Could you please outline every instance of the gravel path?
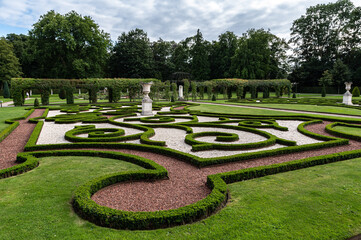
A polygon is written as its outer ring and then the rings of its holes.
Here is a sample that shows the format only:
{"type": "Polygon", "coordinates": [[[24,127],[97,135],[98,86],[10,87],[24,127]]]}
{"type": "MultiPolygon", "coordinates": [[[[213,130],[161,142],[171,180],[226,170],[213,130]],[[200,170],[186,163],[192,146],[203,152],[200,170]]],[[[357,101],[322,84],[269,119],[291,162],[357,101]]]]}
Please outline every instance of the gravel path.
{"type": "Polygon", "coordinates": [[[8,136],[0,143],[0,169],[3,169],[11,167],[15,165],[16,155],[20,152],[22,152],[32,132],[36,125],[36,124],[28,122],[28,119],[41,116],[45,109],[36,109],[27,119],[23,120],[19,120],[19,126],[8,136]]]}
{"type": "MultiPolygon", "coordinates": [[[[212,166],[200,169],[178,160],[153,153],[122,149],[114,150],[141,156],[150,159],[163,166],[169,171],[169,180],[164,180],[152,182],[129,182],[116,184],[103,189],[94,194],[92,197],[98,204],[117,209],[132,211],[152,211],[172,209],[187,205],[198,201],[204,198],[210,191],[205,184],[208,175],[241,169],[290,161],[304,158],[357,149],[361,148],[360,142],[350,140],[350,145],[290,154],[232,163],[212,166]]],[[[325,122],[322,124],[307,125],[307,129],[314,132],[325,134],[324,127],[330,122],[325,122]]]]}

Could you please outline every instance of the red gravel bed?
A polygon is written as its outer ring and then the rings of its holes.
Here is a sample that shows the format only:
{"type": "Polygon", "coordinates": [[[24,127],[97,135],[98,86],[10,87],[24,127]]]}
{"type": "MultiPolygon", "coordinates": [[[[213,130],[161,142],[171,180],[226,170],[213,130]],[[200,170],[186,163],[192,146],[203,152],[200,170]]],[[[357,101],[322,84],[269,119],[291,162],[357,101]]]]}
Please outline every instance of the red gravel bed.
{"type": "MultiPolygon", "coordinates": [[[[199,201],[208,195],[210,191],[206,186],[206,179],[208,175],[248,168],[285,162],[310,157],[351,150],[360,149],[361,143],[356,141],[350,140],[350,145],[315,150],[270,157],[212,166],[206,167],[201,169],[194,167],[187,163],[168,157],[154,153],[131,150],[114,150],[141,156],[150,159],[166,168],[169,173],[169,180],[164,180],[153,182],[129,182],[116,184],[103,189],[93,195],[92,199],[101,205],[107,206],[112,208],[130,211],[152,211],[172,209],[177,208],[199,201]]],[[[314,124],[306,127],[309,131],[330,135],[324,132],[325,125],[330,122],[325,122],[322,124],[314,124]]]]}
{"type": "Polygon", "coordinates": [[[27,119],[23,120],[19,120],[19,126],[8,136],[0,143],[0,169],[5,169],[16,165],[16,157],[19,152],[22,152],[30,136],[36,125],[36,124],[28,122],[28,119],[38,117],[42,115],[45,110],[43,109],[36,109],[27,119]]]}
{"type": "Polygon", "coordinates": [[[184,108],[184,106],[179,106],[181,107],[172,108],[175,110],[183,110],[184,108]]]}

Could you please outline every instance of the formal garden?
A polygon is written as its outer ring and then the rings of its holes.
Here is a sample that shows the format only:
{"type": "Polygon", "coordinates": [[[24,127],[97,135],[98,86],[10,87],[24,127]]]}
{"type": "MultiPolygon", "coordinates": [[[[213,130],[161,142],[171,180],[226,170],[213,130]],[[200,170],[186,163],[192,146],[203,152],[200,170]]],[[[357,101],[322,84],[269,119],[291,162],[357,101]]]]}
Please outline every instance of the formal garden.
{"type": "Polygon", "coordinates": [[[361,233],[360,187],[361,125],[359,98],[353,98],[354,105],[343,105],[341,97],[314,98],[300,94],[293,98],[290,82],[286,80],[251,81],[239,79],[218,79],[199,83],[182,81],[183,93],[175,83],[166,83],[153,79],[90,79],[86,80],[32,79],[13,79],[11,86],[15,107],[0,108],[0,179],[1,239],[96,239],[100,238],[119,239],[346,239],[361,233]],[[149,96],[153,99],[151,116],[142,114],[142,84],[153,82],[149,96]],[[40,92],[26,100],[30,90],[40,92]],[[280,111],[280,109],[298,110],[298,112],[280,111]]]}

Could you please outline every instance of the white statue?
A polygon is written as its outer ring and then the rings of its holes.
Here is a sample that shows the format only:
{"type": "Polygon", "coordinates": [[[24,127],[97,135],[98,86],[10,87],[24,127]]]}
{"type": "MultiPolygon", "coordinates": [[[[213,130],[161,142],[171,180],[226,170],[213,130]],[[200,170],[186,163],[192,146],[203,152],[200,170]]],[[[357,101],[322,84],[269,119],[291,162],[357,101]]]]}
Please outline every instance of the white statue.
{"type": "Polygon", "coordinates": [[[140,115],[147,116],[151,116],[153,115],[152,108],[152,102],[154,102],[150,99],[148,94],[150,93],[151,86],[153,83],[154,82],[149,82],[147,83],[141,83],[141,84],[143,88],[143,92],[144,96],[142,102],[142,114],[140,115]]]}
{"type": "Polygon", "coordinates": [[[179,87],[179,100],[183,101],[184,100],[183,91],[183,87],[181,84],[179,87]]]}
{"type": "Polygon", "coordinates": [[[343,96],[343,102],[341,103],[348,105],[353,105],[352,102],[352,95],[349,91],[351,88],[352,82],[345,82],[345,89],[347,90],[345,94],[343,96]]]}

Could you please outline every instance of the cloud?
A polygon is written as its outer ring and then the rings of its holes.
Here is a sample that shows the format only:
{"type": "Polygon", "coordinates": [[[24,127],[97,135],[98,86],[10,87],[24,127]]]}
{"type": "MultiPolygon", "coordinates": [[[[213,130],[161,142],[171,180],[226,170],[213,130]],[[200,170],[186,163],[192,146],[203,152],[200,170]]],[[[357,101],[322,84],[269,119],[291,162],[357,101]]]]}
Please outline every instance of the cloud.
{"type": "MultiPolygon", "coordinates": [[[[199,28],[207,40],[216,40],[221,33],[232,31],[239,36],[251,28],[260,28],[269,29],[278,36],[288,38],[292,22],[303,14],[310,5],[310,1],[304,0],[276,0],[272,1],[262,0],[255,0],[251,1],[241,0],[237,1],[231,0],[218,1],[214,0],[170,0],[166,1],[156,0],[137,0],[133,1],[119,0],[60,0],[5,0],[0,3],[0,21],[3,25],[31,29],[33,24],[38,21],[40,16],[51,10],[64,14],[73,10],[84,16],[91,16],[101,29],[111,34],[112,39],[116,40],[119,35],[132,29],[140,28],[147,32],[151,40],[161,39],[178,41],[194,35],[199,28]]],[[[311,4],[328,3],[330,0],[320,0],[311,4]]],[[[360,6],[361,0],[353,1],[355,5],[360,6]]]]}

